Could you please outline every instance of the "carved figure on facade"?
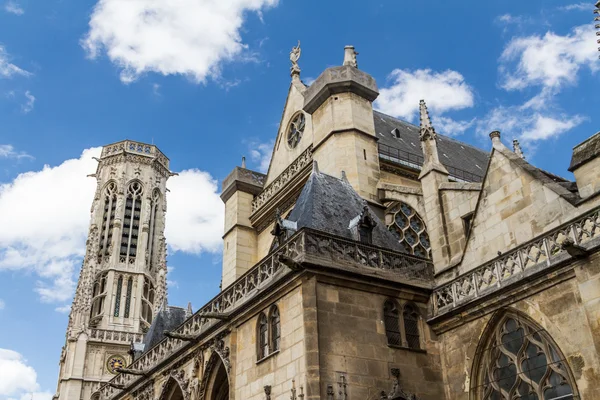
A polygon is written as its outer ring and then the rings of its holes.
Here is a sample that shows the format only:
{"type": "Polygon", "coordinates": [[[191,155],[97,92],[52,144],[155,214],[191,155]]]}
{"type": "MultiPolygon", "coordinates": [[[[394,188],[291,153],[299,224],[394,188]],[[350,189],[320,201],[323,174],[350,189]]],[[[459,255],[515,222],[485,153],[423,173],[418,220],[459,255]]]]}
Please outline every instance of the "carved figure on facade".
{"type": "MultiPolygon", "coordinates": [[[[201,385],[200,380],[200,367],[202,363],[200,359],[196,358],[194,362],[190,378],[189,388],[188,388],[190,400],[198,400],[200,395],[200,389],[201,385]]],[[[202,352],[199,353],[202,354],[202,352]]]]}
{"type": "Polygon", "coordinates": [[[298,45],[292,48],[291,52],[290,53],[290,60],[292,64],[291,69],[291,73],[292,75],[297,74],[299,74],[301,70],[298,64],[298,61],[301,55],[300,41],[298,41],[298,45]]]}

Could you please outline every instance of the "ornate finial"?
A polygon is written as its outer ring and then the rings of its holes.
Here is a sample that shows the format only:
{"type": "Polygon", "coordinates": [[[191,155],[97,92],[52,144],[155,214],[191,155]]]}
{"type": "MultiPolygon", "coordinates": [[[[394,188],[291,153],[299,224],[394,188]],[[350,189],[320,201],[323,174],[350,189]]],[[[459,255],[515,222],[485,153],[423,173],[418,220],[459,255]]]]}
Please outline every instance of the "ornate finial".
{"type": "Polygon", "coordinates": [[[191,302],[188,302],[186,313],[186,318],[188,318],[192,316],[193,314],[192,306],[191,302]]]}
{"type": "Polygon", "coordinates": [[[242,168],[246,169],[246,157],[244,156],[242,156],[242,160],[241,167],[242,168]]]}
{"type": "Polygon", "coordinates": [[[297,400],[296,394],[295,379],[292,379],[292,387],[291,391],[290,400],[297,400]]]}
{"type": "Polygon", "coordinates": [[[319,171],[318,162],[315,160],[313,160],[313,173],[319,173],[319,171]]]}
{"type": "Polygon", "coordinates": [[[514,138],[513,143],[513,149],[514,153],[520,157],[520,158],[525,159],[525,157],[523,153],[518,140],[514,138]]]}
{"type": "Polygon", "coordinates": [[[424,100],[420,100],[420,141],[431,140],[436,140],[437,136],[434,128],[432,125],[427,108],[426,104],[424,100]]]}
{"type": "Polygon", "coordinates": [[[500,139],[501,135],[500,131],[497,130],[493,130],[489,135],[490,139],[491,139],[493,144],[499,144],[501,143],[500,139]]]}
{"type": "Polygon", "coordinates": [[[350,45],[346,45],[344,49],[345,50],[344,54],[344,58],[343,65],[346,66],[346,65],[351,66],[357,68],[357,57],[356,57],[359,53],[355,51],[355,50],[354,46],[350,45]]]}
{"type": "Polygon", "coordinates": [[[290,53],[290,60],[292,64],[291,71],[291,76],[298,75],[299,77],[301,71],[299,65],[298,66],[298,61],[301,55],[300,40],[298,40],[298,45],[292,48],[291,52],[290,53]]]}

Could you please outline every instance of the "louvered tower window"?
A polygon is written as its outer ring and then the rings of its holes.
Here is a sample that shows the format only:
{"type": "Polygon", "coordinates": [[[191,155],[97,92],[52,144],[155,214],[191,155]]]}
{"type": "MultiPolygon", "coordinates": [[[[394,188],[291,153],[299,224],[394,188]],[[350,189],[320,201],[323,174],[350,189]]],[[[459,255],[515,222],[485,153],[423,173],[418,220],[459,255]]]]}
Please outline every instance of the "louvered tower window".
{"type": "Polygon", "coordinates": [[[404,306],[403,313],[403,322],[406,341],[408,347],[414,349],[420,349],[419,317],[418,309],[413,305],[409,303],[404,306]]]}
{"type": "Polygon", "coordinates": [[[125,206],[120,252],[120,261],[125,263],[134,264],[137,252],[137,247],[139,231],[141,210],[142,196],[143,192],[141,183],[134,181],[128,186],[127,195],[125,206]]]}
{"type": "Polygon", "coordinates": [[[280,349],[281,330],[280,323],[280,315],[277,306],[272,306],[270,312],[270,323],[269,323],[271,331],[270,334],[271,343],[270,347],[271,353],[280,349]]]}
{"type": "Polygon", "coordinates": [[[547,332],[528,318],[514,312],[508,312],[490,324],[475,354],[474,368],[477,374],[470,389],[474,400],[500,400],[509,399],[532,400],[567,400],[580,399],[569,365],[563,354],[547,332]]]}
{"type": "Polygon", "coordinates": [[[144,279],[144,286],[142,296],[142,310],[141,314],[142,320],[146,322],[148,326],[152,323],[153,315],[153,308],[154,296],[155,294],[153,285],[146,276],[144,279]]]}
{"type": "Polygon", "coordinates": [[[112,239],[113,227],[114,223],[117,199],[117,190],[116,183],[111,181],[106,186],[103,193],[104,208],[103,209],[103,217],[101,225],[100,238],[98,257],[98,262],[101,262],[103,258],[107,258],[109,255],[109,249],[112,239]]]}
{"type": "Polygon", "coordinates": [[[429,238],[425,224],[423,220],[413,208],[404,202],[399,202],[390,208],[386,215],[386,223],[389,229],[397,239],[406,253],[416,256],[430,258],[431,248],[429,238]]]}
{"type": "Polygon", "coordinates": [[[154,267],[153,263],[156,244],[156,240],[155,235],[160,203],[161,195],[159,190],[155,189],[152,194],[151,205],[150,210],[149,223],[150,231],[148,237],[148,245],[147,245],[149,257],[148,261],[150,270],[154,267]]]}
{"type": "Polygon", "coordinates": [[[133,282],[133,281],[132,277],[129,277],[127,284],[126,294],[125,307],[124,314],[124,318],[129,318],[131,301],[133,282]]]}
{"type": "Polygon", "coordinates": [[[387,340],[389,345],[400,346],[402,345],[402,339],[400,330],[399,319],[399,314],[397,306],[394,301],[389,300],[384,303],[384,324],[386,332],[387,340]]]}
{"type": "Polygon", "coordinates": [[[121,300],[123,281],[123,276],[120,276],[117,281],[117,287],[116,292],[115,301],[114,314],[113,312],[114,317],[119,317],[120,311],[121,300]]]}
{"type": "Polygon", "coordinates": [[[257,359],[260,360],[267,356],[269,353],[269,344],[268,321],[266,315],[263,313],[261,313],[258,318],[257,331],[257,345],[258,343],[257,359]]]}

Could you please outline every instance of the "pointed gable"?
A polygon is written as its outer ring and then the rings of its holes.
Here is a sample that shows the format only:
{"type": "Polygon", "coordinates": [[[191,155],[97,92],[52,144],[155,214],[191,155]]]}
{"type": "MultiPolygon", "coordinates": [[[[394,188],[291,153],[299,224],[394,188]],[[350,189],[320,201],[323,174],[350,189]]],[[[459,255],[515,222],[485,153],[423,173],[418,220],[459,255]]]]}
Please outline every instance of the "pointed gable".
{"type": "Polygon", "coordinates": [[[573,185],[565,179],[536,168],[504,146],[500,141],[499,137],[493,139],[494,144],[478,201],[474,214],[461,265],[458,270],[463,273],[498,256],[498,254],[510,250],[563,223],[572,217],[579,196],[568,189],[573,185]]]}

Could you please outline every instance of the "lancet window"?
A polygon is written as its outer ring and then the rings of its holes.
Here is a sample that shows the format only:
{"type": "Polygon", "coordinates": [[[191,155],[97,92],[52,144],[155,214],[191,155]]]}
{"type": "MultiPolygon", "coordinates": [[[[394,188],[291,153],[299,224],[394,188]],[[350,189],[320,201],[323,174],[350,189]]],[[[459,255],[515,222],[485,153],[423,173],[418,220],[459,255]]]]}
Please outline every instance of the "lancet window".
{"type": "Polygon", "coordinates": [[[508,312],[489,326],[488,331],[478,349],[475,358],[475,371],[477,375],[471,390],[476,400],[511,400],[517,398],[521,400],[569,400],[578,399],[573,378],[564,356],[545,330],[521,315],[512,312],[508,312]]]}
{"type": "Polygon", "coordinates": [[[117,285],[115,299],[114,314],[113,312],[114,317],[119,317],[120,311],[121,300],[122,292],[123,280],[123,276],[119,276],[118,280],[117,281],[117,285]]]}
{"type": "Polygon", "coordinates": [[[429,238],[424,221],[412,207],[403,202],[399,202],[390,208],[386,216],[386,223],[389,230],[394,234],[406,253],[422,257],[430,258],[431,248],[429,238]]]}
{"type": "Polygon", "coordinates": [[[263,312],[259,314],[257,325],[257,359],[260,360],[272,354],[280,349],[281,333],[281,327],[280,314],[277,306],[273,305],[269,311],[268,316],[263,312]]]}
{"type": "Polygon", "coordinates": [[[94,282],[93,287],[92,293],[92,297],[91,318],[93,319],[103,314],[105,300],[107,292],[107,271],[99,275],[94,282]]]}
{"type": "Polygon", "coordinates": [[[383,311],[384,317],[384,323],[388,345],[413,349],[421,349],[420,339],[421,335],[420,320],[420,314],[417,307],[411,303],[404,304],[402,308],[399,308],[397,302],[390,299],[385,302],[383,311]]]}
{"type": "Polygon", "coordinates": [[[134,263],[137,252],[137,248],[140,222],[142,198],[143,190],[140,182],[134,181],[128,186],[124,212],[122,236],[120,250],[120,261],[132,264],[134,263]]]}
{"type": "Polygon", "coordinates": [[[131,302],[133,284],[133,280],[130,276],[127,283],[126,295],[125,306],[124,314],[124,318],[129,318],[131,302]]]}
{"type": "Polygon", "coordinates": [[[103,193],[103,198],[102,200],[104,204],[103,211],[103,218],[101,224],[100,241],[99,246],[98,259],[99,263],[103,258],[107,258],[109,255],[109,248],[112,241],[112,235],[116,209],[117,197],[117,187],[115,182],[111,181],[106,186],[103,193]]]}
{"type": "Polygon", "coordinates": [[[151,324],[153,316],[153,308],[155,292],[154,288],[150,280],[146,276],[144,279],[144,285],[142,295],[142,299],[141,316],[142,320],[148,324],[148,326],[151,324]]]}
{"type": "Polygon", "coordinates": [[[148,261],[149,269],[153,269],[153,263],[156,244],[156,240],[155,236],[156,230],[156,226],[159,213],[159,208],[161,196],[159,189],[155,189],[152,194],[149,221],[149,226],[150,230],[148,238],[148,244],[147,244],[149,259],[148,261]]]}

